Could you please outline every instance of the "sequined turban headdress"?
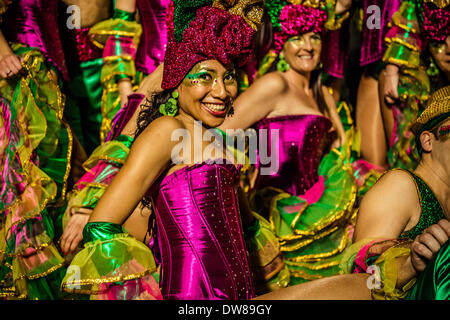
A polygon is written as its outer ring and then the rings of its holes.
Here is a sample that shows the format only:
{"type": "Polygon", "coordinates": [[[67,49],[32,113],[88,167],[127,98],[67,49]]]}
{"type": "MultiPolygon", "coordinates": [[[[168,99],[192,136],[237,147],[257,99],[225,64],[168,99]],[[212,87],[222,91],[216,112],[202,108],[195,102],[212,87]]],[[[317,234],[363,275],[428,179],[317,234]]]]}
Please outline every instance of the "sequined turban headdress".
{"type": "Polygon", "coordinates": [[[422,30],[424,40],[429,41],[436,41],[441,42],[445,40],[450,33],[450,0],[442,0],[438,1],[425,1],[423,9],[423,19],[422,30]]]}
{"type": "Polygon", "coordinates": [[[253,37],[262,17],[262,1],[248,0],[174,0],[174,4],[168,19],[168,42],[164,62],[162,89],[171,89],[176,88],[190,70],[196,63],[210,59],[219,61],[223,64],[235,63],[236,67],[242,67],[252,58],[253,50],[253,37]]]}
{"type": "Polygon", "coordinates": [[[274,29],[274,44],[273,46],[274,52],[278,54],[282,49],[285,42],[289,38],[299,34],[310,32],[322,33],[325,28],[325,24],[327,20],[327,7],[325,1],[311,0],[306,1],[296,0],[268,0],[266,3],[267,11],[271,19],[272,25],[274,29]]]}

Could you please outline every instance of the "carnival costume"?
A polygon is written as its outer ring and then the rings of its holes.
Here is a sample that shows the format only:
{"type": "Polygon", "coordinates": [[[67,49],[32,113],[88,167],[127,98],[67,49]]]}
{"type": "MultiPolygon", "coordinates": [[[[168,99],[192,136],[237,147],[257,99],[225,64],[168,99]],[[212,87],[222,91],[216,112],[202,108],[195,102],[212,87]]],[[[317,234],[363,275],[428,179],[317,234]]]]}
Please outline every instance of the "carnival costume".
{"type": "Polygon", "coordinates": [[[388,48],[383,58],[384,63],[394,64],[399,67],[399,77],[398,94],[401,102],[392,106],[392,110],[394,118],[394,129],[389,138],[388,160],[390,167],[399,167],[412,170],[417,166],[419,158],[414,141],[414,137],[411,131],[411,127],[421,110],[425,102],[436,89],[446,84],[436,84],[434,80],[441,76],[431,57],[428,57],[429,61],[424,60],[431,42],[443,42],[449,34],[450,26],[450,2],[446,0],[410,0],[403,1],[399,9],[393,16],[390,24],[391,28],[386,35],[385,42],[388,48]]]}
{"type": "Polygon", "coordinates": [[[58,30],[57,9],[58,1],[22,0],[18,1],[0,1],[0,10],[3,20],[1,28],[14,53],[22,58],[22,72],[15,77],[0,80],[0,95],[2,111],[0,128],[1,144],[0,158],[1,180],[0,207],[2,215],[0,232],[2,239],[0,243],[0,296],[12,298],[39,299],[56,299],[60,297],[59,286],[65,271],[65,262],[57,250],[54,240],[59,234],[60,211],[64,210],[64,202],[69,174],[72,144],[72,136],[70,128],[63,120],[64,98],[60,90],[60,76],[67,81],[67,72],[58,30]],[[50,71],[55,71],[56,79],[50,71]]]}
{"type": "Polygon", "coordinates": [[[64,43],[68,58],[79,62],[70,66],[70,72],[71,80],[68,87],[68,104],[80,109],[80,116],[72,112],[68,116],[87,153],[91,154],[96,147],[105,142],[114,117],[121,108],[118,83],[122,78],[130,78],[133,90],[137,89],[145,76],[149,74],[162,62],[167,41],[166,20],[168,6],[171,0],[137,0],[136,4],[140,21],[136,21],[136,12],[128,12],[115,8],[116,1],[109,0],[114,8],[111,18],[100,22],[91,27],[77,28],[64,30],[67,39],[64,43]]]}
{"type": "MultiPolygon", "coordinates": [[[[235,191],[235,185],[238,181],[237,168],[231,164],[222,165],[201,163],[184,168],[166,176],[162,175],[152,186],[147,194],[152,200],[156,221],[152,246],[156,258],[161,260],[161,272],[160,285],[164,299],[249,299],[255,296],[235,191]]],[[[236,61],[241,68],[252,54],[252,39],[254,31],[242,17],[217,8],[214,1],[183,2],[175,0],[173,24],[169,24],[169,40],[164,62],[163,89],[175,89],[196,63],[214,58],[224,64],[236,61]]],[[[137,241],[122,230],[119,225],[112,228],[113,224],[88,223],[83,232],[86,247],[72,260],[72,265],[79,266],[82,274],[80,281],[71,282],[68,274],[63,284],[64,290],[79,293],[92,293],[91,298],[120,298],[109,293],[113,287],[120,291],[131,281],[135,293],[130,298],[141,298],[143,286],[135,286],[136,281],[141,281],[143,274],[148,275],[155,270],[154,258],[150,250],[143,247],[129,254],[121,261],[116,261],[114,255],[107,257],[95,256],[95,252],[102,252],[105,246],[112,248],[120,244],[116,239],[137,248],[137,241]],[[91,236],[101,225],[109,225],[109,235],[95,238],[91,236]],[[139,268],[127,268],[136,256],[139,268]],[[106,287],[100,288],[97,283],[105,283],[106,287]],[[93,260],[88,259],[93,251],[93,260]],[[122,285],[116,282],[126,280],[122,285]],[[77,284],[83,288],[77,289],[77,284]]],[[[150,296],[161,298],[153,292],[150,296]]]]}
{"type": "MultiPolygon", "coordinates": [[[[264,119],[253,125],[255,129],[270,132],[264,137],[269,153],[278,155],[276,170],[267,175],[259,175],[254,189],[250,196],[252,209],[268,220],[271,228],[278,238],[282,252],[289,270],[291,285],[340,273],[339,266],[341,253],[349,243],[348,225],[353,214],[353,207],[356,195],[356,186],[350,161],[350,145],[343,147],[339,150],[334,149],[330,151],[330,145],[336,135],[328,132],[332,127],[331,121],[324,116],[310,115],[291,115],[264,119]],[[278,142],[274,141],[273,130],[278,130],[278,142]]],[[[307,32],[323,33],[324,28],[335,25],[334,3],[315,2],[315,7],[293,1],[269,1],[266,2],[274,29],[274,45],[263,62],[259,71],[261,75],[268,71],[271,64],[278,60],[278,56],[288,38],[307,32]]]]}
{"type": "MultiPolygon", "coordinates": [[[[397,258],[410,255],[410,246],[416,237],[424,232],[427,228],[445,218],[445,211],[435,195],[431,189],[423,179],[417,175],[404,169],[398,168],[392,170],[401,170],[407,172],[413,180],[416,186],[420,203],[421,211],[419,220],[415,226],[411,229],[402,233],[398,239],[364,239],[357,242],[347,249],[342,260],[342,267],[345,273],[361,273],[370,272],[369,267],[377,266],[379,273],[379,277],[381,281],[381,287],[372,289],[372,298],[379,300],[404,299],[415,283],[417,278],[412,279],[401,288],[397,288],[397,258]]],[[[417,142],[423,130],[430,130],[450,116],[450,104],[448,103],[450,95],[450,87],[447,86],[435,92],[429,101],[426,108],[412,126],[417,142]]]]}

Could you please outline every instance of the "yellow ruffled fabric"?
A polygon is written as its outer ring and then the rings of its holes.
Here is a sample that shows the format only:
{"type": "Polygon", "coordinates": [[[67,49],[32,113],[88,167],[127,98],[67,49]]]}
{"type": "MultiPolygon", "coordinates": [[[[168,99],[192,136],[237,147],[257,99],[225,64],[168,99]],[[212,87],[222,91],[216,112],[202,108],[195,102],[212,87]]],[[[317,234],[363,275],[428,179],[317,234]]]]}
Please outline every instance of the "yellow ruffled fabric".
{"type": "MultiPolygon", "coordinates": [[[[102,121],[100,132],[101,143],[103,144],[112,126],[112,121],[117,112],[120,110],[120,96],[118,88],[117,76],[128,77],[133,85],[133,90],[137,90],[142,78],[136,79],[136,72],[134,60],[130,55],[122,54],[124,55],[111,56],[103,58],[103,65],[101,73],[101,83],[104,89],[103,90],[101,105],[102,121]]],[[[142,32],[142,26],[136,22],[132,21],[127,21],[120,19],[108,19],[95,25],[90,29],[89,34],[94,44],[103,49],[109,37],[114,36],[132,37],[135,48],[138,48],[140,39],[142,32]]]]}
{"type": "Polygon", "coordinates": [[[420,53],[421,49],[417,41],[416,37],[410,35],[418,35],[420,31],[420,27],[415,13],[415,9],[414,5],[407,1],[404,1],[397,12],[392,17],[388,25],[390,27],[394,26],[399,27],[401,31],[393,37],[387,37],[384,39],[388,48],[384,56],[383,61],[387,63],[390,63],[409,68],[419,68],[420,64],[420,53]]]}
{"type": "Polygon", "coordinates": [[[344,252],[340,266],[343,273],[348,274],[353,272],[353,266],[357,255],[363,247],[372,243],[371,247],[365,254],[380,254],[372,264],[377,267],[379,279],[381,281],[380,288],[375,288],[371,291],[373,300],[397,300],[405,298],[408,292],[415,283],[416,278],[412,279],[401,288],[397,288],[398,276],[398,266],[397,259],[403,257],[410,256],[410,241],[400,241],[375,238],[367,238],[354,243],[349,247],[344,252]],[[372,247],[377,247],[373,250],[371,250],[372,247]]]}
{"type": "Polygon", "coordinates": [[[416,277],[412,279],[401,288],[397,288],[398,273],[397,260],[398,258],[408,256],[410,255],[410,248],[392,247],[384,252],[375,262],[375,265],[380,268],[380,275],[382,284],[382,288],[378,289],[372,289],[372,298],[375,300],[397,300],[405,298],[408,292],[412,287],[416,281],[416,277]]]}
{"type": "Polygon", "coordinates": [[[252,212],[254,217],[259,221],[259,228],[254,237],[247,239],[247,248],[249,252],[249,260],[254,276],[254,280],[257,294],[262,294],[284,288],[289,285],[290,277],[289,270],[285,264],[285,260],[281,252],[279,242],[272,230],[269,222],[261,216],[255,212],[252,212]]]}
{"type": "MultiPolygon", "coordinates": [[[[89,173],[100,161],[105,161],[113,164],[114,166],[109,173],[111,174],[119,170],[116,164],[120,165],[120,166],[124,164],[129,153],[129,149],[126,145],[119,141],[111,140],[97,147],[90,156],[83,164],[83,168],[89,173]]],[[[87,182],[79,181],[76,185],[86,185],[82,190],[74,189],[68,196],[68,202],[67,209],[89,208],[93,208],[106,190],[108,184],[100,182],[87,182]]],[[[62,221],[64,230],[71,216],[70,210],[66,210],[62,221]]],[[[104,176],[108,174],[108,172],[103,172],[104,176]]]]}
{"type": "Polygon", "coordinates": [[[120,233],[107,240],[96,240],[85,244],[85,248],[76,255],[72,261],[67,273],[62,282],[61,289],[70,293],[94,295],[90,298],[96,299],[95,295],[101,295],[105,284],[109,284],[139,279],[151,274],[156,271],[156,267],[153,256],[149,248],[143,243],[138,241],[127,233],[120,233]]]}

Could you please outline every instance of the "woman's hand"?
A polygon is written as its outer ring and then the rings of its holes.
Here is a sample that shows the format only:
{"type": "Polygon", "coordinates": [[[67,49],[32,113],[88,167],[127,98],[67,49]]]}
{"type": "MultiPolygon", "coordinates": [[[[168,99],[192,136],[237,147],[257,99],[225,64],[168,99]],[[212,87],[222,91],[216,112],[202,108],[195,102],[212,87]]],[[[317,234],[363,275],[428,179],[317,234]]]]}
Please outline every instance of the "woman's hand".
{"type": "Polygon", "coordinates": [[[349,10],[352,4],[352,0],[338,0],[336,4],[336,14],[340,14],[345,12],[349,10]]]}
{"type": "Polygon", "coordinates": [[[71,217],[65,229],[61,238],[61,249],[64,254],[70,253],[74,252],[79,244],[83,238],[83,229],[85,225],[86,225],[93,210],[86,208],[81,208],[77,209],[71,209],[71,217]]]}
{"type": "Polygon", "coordinates": [[[0,61],[0,76],[5,79],[16,75],[22,70],[22,66],[21,62],[20,57],[14,54],[9,54],[4,56],[3,56],[0,61]]]}
{"type": "Polygon", "coordinates": [[[390,105],[395,104],[399,98],[398,95],[399,71],[398,73],[399,68],[396,65],[388,64],[383,72],[384,76],[384,82],[382,88],[382,96],[385,102],[390,105]]]}
{"type": "Polygon", "coordinates": [[[424,231],[421,235],[417,236],[413,243],[411,247],[411,262],[414,268],[418,272],[422,272],[425,268],[427,264],[447,241],[449,240],[450,236],[450,222],[445,219],[441,219],[438,223],[431,226],[424,231]]]}

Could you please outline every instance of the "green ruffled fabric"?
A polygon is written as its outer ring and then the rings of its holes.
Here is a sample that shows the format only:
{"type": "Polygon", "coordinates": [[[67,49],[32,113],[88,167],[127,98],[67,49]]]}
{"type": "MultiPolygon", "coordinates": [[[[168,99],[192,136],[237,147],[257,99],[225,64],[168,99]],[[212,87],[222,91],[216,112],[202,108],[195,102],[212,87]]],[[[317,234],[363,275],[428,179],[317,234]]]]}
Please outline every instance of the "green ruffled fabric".
{"type": "Polygon", "coordinates": [[[13,202],[0,205],[4,217],[0,225],[0,236],[3,240],[0,244],[0,296],[6,296],[15,299],[59,299],[61,295],[58,289],[64,272],[65,261],[59,253],[55,245],[56,234],[60,231],[55,229],[55,223],[59,218],[59,208],[65,204],[61,200],[65,195],[71,151],[71,134],[69,126],[63,121],[64,101],[58,85],[52,78],[50,72],[51,68],[40,51],[34,48],[29,48],[19,44],[12,44],[13,53],[24,56],[22,64],[27,73],[16,79],[0,80],[0,95],[10,103],[12,136],[18,137],[8,148],[13,152],[8,170],[9,178],[14,176],[6,190],[13,202]]]}
{"type": "Polygon", "coordinates": [[[318,202],[311,204],[300,198],[272,188],[257,190],[251,199],[251,204],[255,211],[269,214],[271,229],[277,236],[290,273],[290,285],[297,284],[341,273],[339,265],[342,253],[350,243],[349,232],[348,228],[354,213],[353,208],[356,197],[357,188],[353,177],[353,173],[346,155],[346,147],[342,147],[340,152],[334,149],[322,159],[318,172],[320,176],[324,176],[324,191],[318,202]],[[287,208],[292,206],[299,206],[299,211],[295,213],[288,213],[287,208]]]}

